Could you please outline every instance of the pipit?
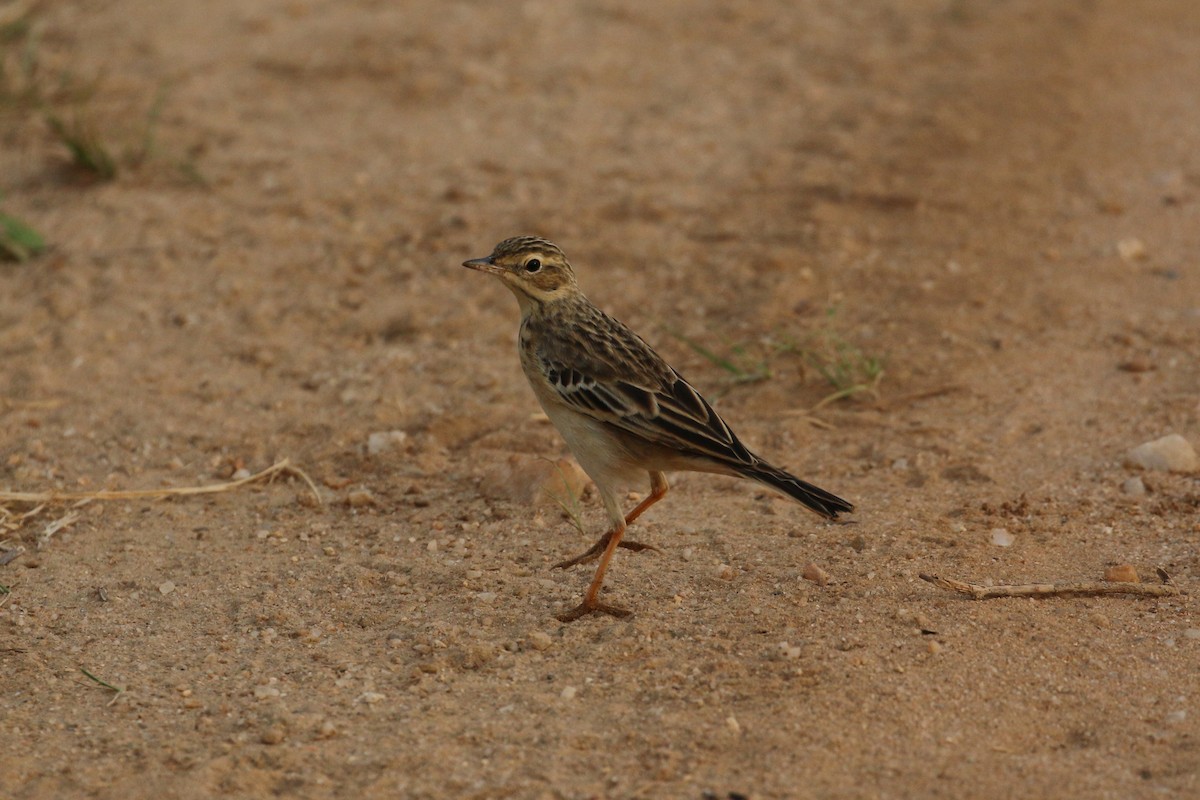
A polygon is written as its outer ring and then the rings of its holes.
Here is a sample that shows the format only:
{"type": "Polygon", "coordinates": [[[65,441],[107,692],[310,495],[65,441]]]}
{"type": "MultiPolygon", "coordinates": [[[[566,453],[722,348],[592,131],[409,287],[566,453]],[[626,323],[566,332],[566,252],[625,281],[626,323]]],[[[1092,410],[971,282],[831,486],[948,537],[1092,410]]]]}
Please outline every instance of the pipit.
{"type": "Polygon", "coordinates": [[[580,605],[557,617],[567,623],[594,612],[628,617],[628,610],[600,602],[599,595],[606,571],[618,546],[637,551],[658,548],[622,539],[627,527],[668,493],[665,471],[693,471],[749,478],[790,497],[829,520],[854,509],[850,503],[770,464],[747,449],[704,398],[633,331],[592,304],[578,287],[573,270],[560,247],[540,237],[520,236],[501,241],[488,257],[468,260],[462,266],[497,276],[515,295],[522,314],[518,345],[521,365],[540,404],[598,490],[612,527],[585,553],[554,566],[563,569],[599,558],[597,569],[580,605]],[[625,516],[620,509],[617,492],[644,473],[650,476],[650,494],[625,516]]]}

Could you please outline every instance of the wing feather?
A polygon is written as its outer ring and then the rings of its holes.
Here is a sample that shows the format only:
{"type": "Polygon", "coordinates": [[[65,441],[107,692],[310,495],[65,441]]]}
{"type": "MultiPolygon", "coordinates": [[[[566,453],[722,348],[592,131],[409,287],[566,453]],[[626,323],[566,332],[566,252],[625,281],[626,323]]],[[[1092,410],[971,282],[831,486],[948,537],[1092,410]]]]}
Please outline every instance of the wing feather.
{"type": "Polygon", "coordinates": [[[575,410],[651,442],[686,453],[743,466],[753,466],[760,462],[739,440],[708,402],[682,377],[626,326],[589,305],[583,318],[576,308],[568,326],[557,320],[545,320],[545,328],[528,338],[532,350],[527,354],[538,362],[539,370],[561,401],[575,410]]]}

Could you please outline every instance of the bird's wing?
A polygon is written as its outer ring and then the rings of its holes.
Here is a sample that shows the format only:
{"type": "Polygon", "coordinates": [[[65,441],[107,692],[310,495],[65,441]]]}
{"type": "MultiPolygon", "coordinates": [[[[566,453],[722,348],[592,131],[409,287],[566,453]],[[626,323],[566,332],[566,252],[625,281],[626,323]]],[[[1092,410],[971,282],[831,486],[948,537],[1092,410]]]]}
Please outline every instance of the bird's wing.
{"type": "Polygon", "coordinates": [[[533,355],[540,363],[542,373],[561,401],[573,409],[653,443],[685,453],[745,466],[757,465],[760,460],[751,453],[699,393],[640,338],[620,322],[596,310],[583,321],[576,319],[573,326],[553,325],[554,334],[538,336],[533,355]]]}

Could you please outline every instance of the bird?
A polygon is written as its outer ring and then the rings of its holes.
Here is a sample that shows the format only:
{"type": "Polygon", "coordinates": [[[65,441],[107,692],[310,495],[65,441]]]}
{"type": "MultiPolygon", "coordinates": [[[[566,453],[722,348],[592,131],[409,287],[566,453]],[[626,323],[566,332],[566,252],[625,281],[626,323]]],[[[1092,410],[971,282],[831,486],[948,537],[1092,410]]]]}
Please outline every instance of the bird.
{"type": "Polygon", "coordinates": [[[701,394],[631,329],[593,304],[580,289],[573,269],[562,249],[543,237],[523,235],[502,240],[488,256],[465,261],[462,266],[495,276],[515,295],[521,315],[518,339],[519,360],[538,402],[598,491],[610,527],[588,551],[553,566],[564,569],[599,559],[594,576],[578,606],[556,617],[567,623],[597,612],[625,618],[632,611],[601,601],[599,594],[609,565],[617,548],[658,551],[657,547],[623,539],[626,528],[668,493],[667,471],[690,471],[748,478],[790,497],[830,521],[854,510],[852,503],[776,467],[747,448],[701,394]],[[622,511],[617,492],[648,474],[651,492],[626,515],[622,511]]]}

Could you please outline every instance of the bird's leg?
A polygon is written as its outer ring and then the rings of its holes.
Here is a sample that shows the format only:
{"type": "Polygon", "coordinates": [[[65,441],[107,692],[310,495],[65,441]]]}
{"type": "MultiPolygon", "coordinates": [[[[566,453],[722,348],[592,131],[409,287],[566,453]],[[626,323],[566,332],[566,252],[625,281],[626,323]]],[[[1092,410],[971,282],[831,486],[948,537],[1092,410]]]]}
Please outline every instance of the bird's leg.
{"type": "MultiPolygon", "coordinates": [[[[606,506],[613,524],[612,528],[583,558],[588,557],[593,551],[602,550],[599,564],[582,602],[575,609],[556,616],[560,621],[570,622],[592,613],[599,612],[625,618],[632,613],[628,610],[599,602],[598,597],[606,571],[613,556],[622,543],[622,538],[627,526],[667,493],[668,486],[664,473],[651,471],[651,494],[628,515],[623,517],[611,492],[603,495],[606,506]]],[[[629,542],[629,546],[636,551],[646,549],[657,549],[650,546],[629,542]]],[[[579,563],[578,559],[565,564],[579,563]]]]}
{"type": "MultiPolygon", "coordinates": [[[[665,496],[669,487],[663,472],[651,472],[651,494],[624,517],[624,527],[630,525],[646,510],[665,496]]],[[[554,569],[563,569],[595,560],[606,548],[614,534],[615,528],[603,535],[590,549],[578,556],[554,565],[554,569]]],[[[620,540],[618,546],[637,552],[648,550],[660,552],[658,547],[637,542],[620,540]]]]}
{"type": "Polygon", "coordinates": [[[624,618],[632,614],[629,610],[599,602],[598,597],[607,568],[619,544],[625,529],[624,521],[622,518],[607,536],[608,540],[593,579],[581,603],[570,611],[556,616],[561,622],[571,622],[589,614],[598,612],[624,618]]]}

